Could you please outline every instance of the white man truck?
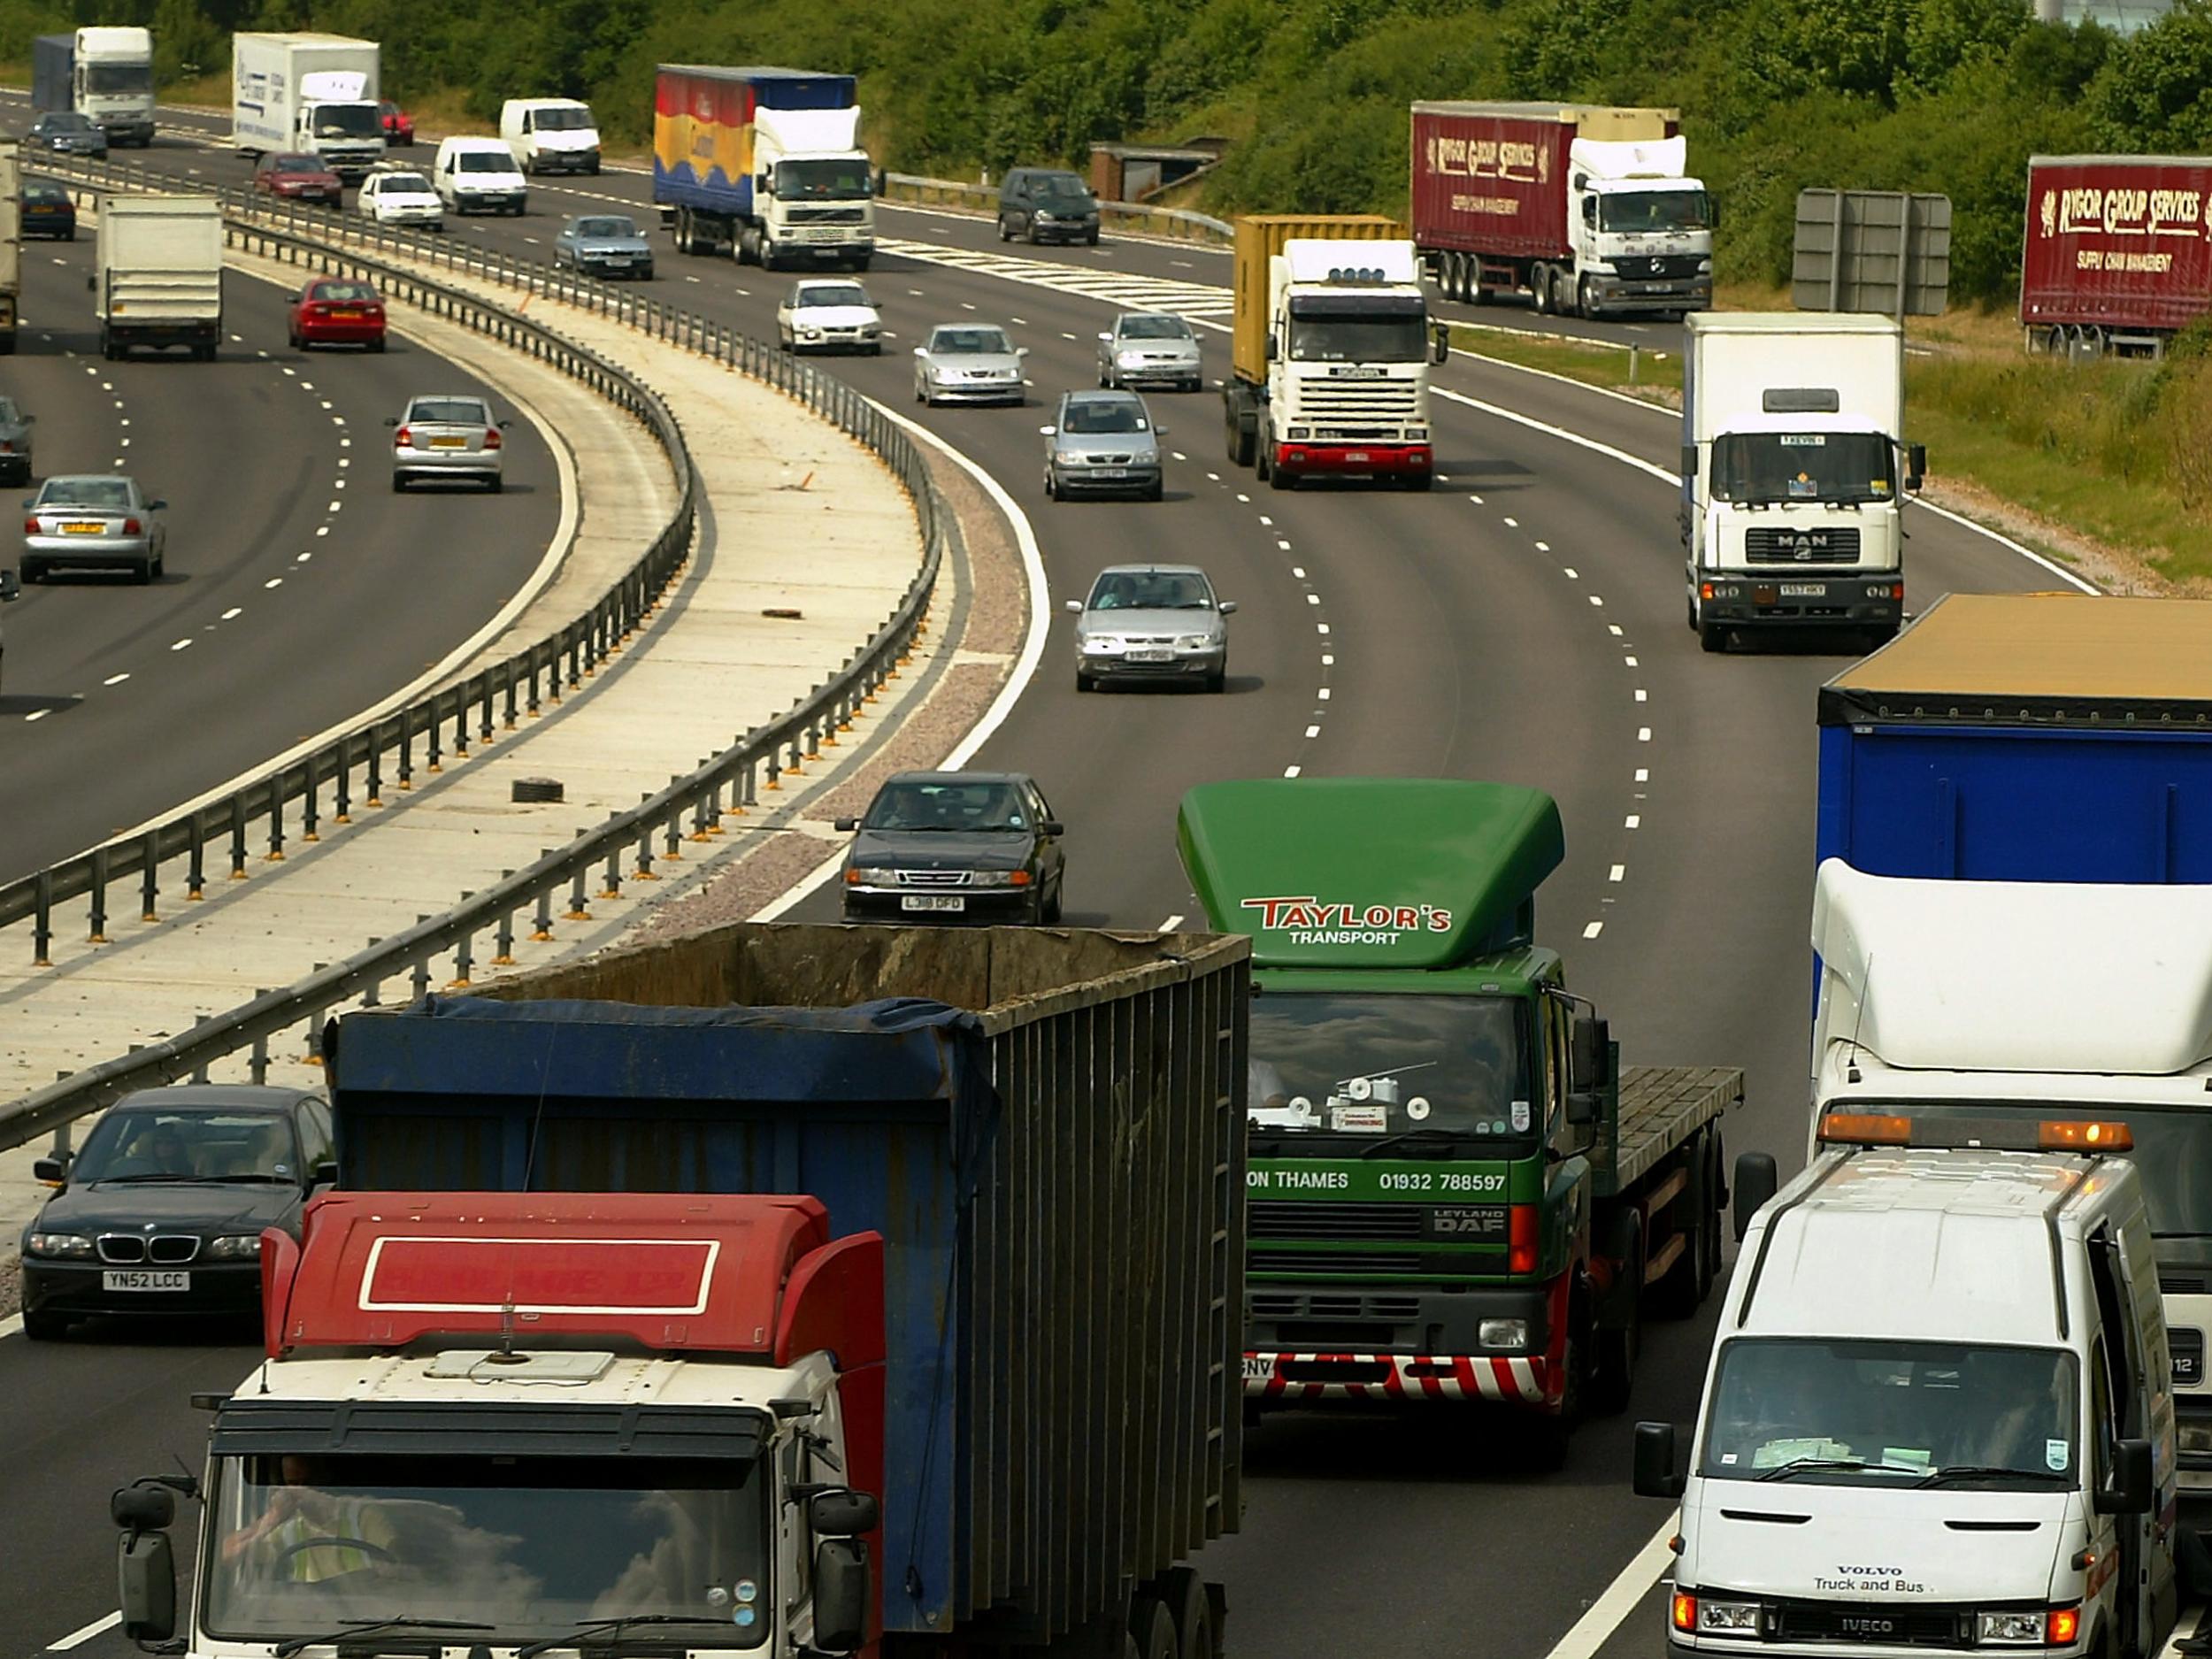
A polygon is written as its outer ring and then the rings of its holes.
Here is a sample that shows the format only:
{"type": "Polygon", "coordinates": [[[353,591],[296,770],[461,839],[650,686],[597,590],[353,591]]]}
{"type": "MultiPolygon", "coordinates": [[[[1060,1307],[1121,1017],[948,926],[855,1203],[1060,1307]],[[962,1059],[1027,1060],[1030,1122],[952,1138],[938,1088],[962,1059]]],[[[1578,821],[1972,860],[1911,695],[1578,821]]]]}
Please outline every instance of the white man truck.
{"type": "Polygon", "coordinates": [[[1688,623],[1707,651],[1724,650],[1733,632],[1810,627],[1855,630],[1878,645],[1896,634],[1904,616],[1901,501],[1921,486],[1926,460],[1922,446],[1902,442],[1904,394],[1902,329],[1893,319],[1855,314],[1706,312],[1686,318],[1679,528],[1685,551],[1688,623]]]}
{"type": "Polygon", "coordinates": [[[1398,222],[1377,216],[1246,216],[1235,221],[1232,373],[1223,388],[1228,458],[1281,490],[1309,478],[1394,479],[1416,490],[1430,488],[1433,466],[1428,383],[1430,364],[1446,360],[1448,342],[1440,331],[1432,334],[1413,244],[1398,222]]]}
{"type": "Polygon", "coordinates": [[[1525,103],[1432,102],[1412,105],[1410,196],[1415,242],[1445,296],[1471,303],[1525,291],[1535,311],[1594,317],[1699,311],[1711,304],[1712,204],[1702,181],[1686,173],[1687,153],[1675,110],[1525,103]]]}
{"type": "Polygon", "coordinates": [[[150,145],[156,130],[151,34],[140,27],[92,27],[66,34],[36,36],[33,42],[33,107],[39,111],[75,111],[102,127],[111,147],[150,145]]]}
{"type": "Polygon", "coordinates": [[[2086,1115],[2125,1128],[2144,1183],[2170,1342],[2182,1486],[2194,1495],[2212,1494],[2212,1387],[2206,1376],[2206,1341],[2212,1324],[2212,889],[2193,886],[1898,879],[1868,875],[1832,858],[1819,868],[1811,936],[1822,966],[1814,1038],[1814,1123],[1829,1112],[1908,1115],[1924,1124],[1975,1125],[2086,1115]]]}
{"type": "Polygon", "coordinates": [[[1823,1119],[1820,1154],[1777,1195],[1770,1159],[1758,1179],[1740,1158],[1735,1190],[1742,1248],[1720,1320],[1686,1476],[1677,1467],[1674,1425],[1639,1424],[1634,1449],[1634,1490],[1681,1505],[1664,1624],[1670,1656],[1744,1652],[1801,1659],[1846,1650],[1880,1655],[1993,1650],[2086,1659],[2159,1653],[2176,1611],[2174,1428],[2167,1349],[2141,1182],[2124,1157],[2124,1126],[2076,1119],[1980,1126],[1837,1113],[1823,1119]]]}
{"type": "Polygon", "coordinates": [[[103,196],[96,273],[87,281],[94,290],[103,357],[112,360],[126,357],[133,347],[186,347],[196,360],[214,361],[221,338],[223,228],[219,204],[214,196],[109,195],[103,196]]]}
{"type": "Polygon", "coordinates": [[[234,35],[234,142],[236,149],[250,155],[288,150],[314,154],[342,179],[356,183],[385,157],[386,147],[380,106],[380,47],[371,41],[317,33],[242,33],[234,35]]]}

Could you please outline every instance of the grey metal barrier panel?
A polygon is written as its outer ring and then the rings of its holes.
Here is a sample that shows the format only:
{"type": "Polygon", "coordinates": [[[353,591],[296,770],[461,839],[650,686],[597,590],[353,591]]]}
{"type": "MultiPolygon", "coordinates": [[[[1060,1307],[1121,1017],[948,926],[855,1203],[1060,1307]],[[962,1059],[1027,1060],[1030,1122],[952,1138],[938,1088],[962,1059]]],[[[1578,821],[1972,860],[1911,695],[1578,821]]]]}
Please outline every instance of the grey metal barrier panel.
{"type": "MultiPolygon", "coordinates": [[[[140,1088],[204,1075],[211,1062],[250,1046],[254,1078],[265,1074],[270,1040],[297,1027],[309,1059],[323,1018],[356,997],[373,1005],[386,984],[403,977],[419,995],[433,984],[432,963],[452,956],[451,984],[466,984],[476,964],[479,935],[490,934],[499,966],[518,926],[550,939],[556,902],[567,901],[560,920],[587,920],[591,872],[602,872],[602,897],[618,896],[626,861],[638,878],[652,879],[657,838],[664,859],[681,857],[681,844],[722,835],[724,817],[741,817],[866,714],[923,634],[942,559],[959,533],[918,444],[849,386],[732,330],[579,278],[571,290],[658,334],[675,331],[719,363],[787,390],[876,453],[907,488],[924,537],[924,563],[895,611],[818,690],[784,715],[754,729],[708,764],[460,905],[305,979],[0,1107],[0,1148],[17,1146],[140,1088]]],[[[437,771],[443,753],[465,754],[470,718],[482,735],[495,703],[507,720],[569,690],[635,627],[688,554],[698,482],[672,411],[629,373],[527,321],[403,268],[357,256],[350,264],[443,314],[528,348],[573,374],[580,364],[661,435],[685,486],[678,518],[591,611],[503,664],[358,730],[290,768],[272,772],[211,807],[0,887],[0,926],[30,918],[42,966],[56,903],[88,895],[99,940],[111,885],[136,874],[148,917],[153,917],[158,864],[181,856],[193,895],[206,879],[206,849],[227,838],[231,874],[245,872],[249,826],[268,818],[273,854],[283,852],[283,809],[294,799],[319,824],[321,787],[332,788],[332,822],[344,822],[350,803],[380,804],[382,787],[411,786],[419,749],[425,770],[437,771]]],[[[249,203],[238,208],[397,251],[438,257],[502,283],[544,292],[550,268],[484,256],[384,227],[249,203]]],[[[235,221],[226,231],[304,258],[326,258],[336,250],[307,236],[235,221]]],[[[57,168],[102,188],[176,182],[144,169],[82,163],[57,168]]]]}

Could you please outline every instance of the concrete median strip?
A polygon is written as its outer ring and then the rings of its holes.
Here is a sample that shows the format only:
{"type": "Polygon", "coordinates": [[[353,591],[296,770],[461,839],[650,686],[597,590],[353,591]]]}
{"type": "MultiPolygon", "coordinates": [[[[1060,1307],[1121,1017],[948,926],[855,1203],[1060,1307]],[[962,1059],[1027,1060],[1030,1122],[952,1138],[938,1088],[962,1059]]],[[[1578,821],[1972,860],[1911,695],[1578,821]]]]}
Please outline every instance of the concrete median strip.
{"type": "MultiPolygon", "coordinates": [[[[351,954],[561,847],[791,706],[832,676],[901,601],[923,559],[921,535],[905,489],[870,451],[780,392],[605,318],[541,299],[533,316],[641,373],[678,413],[703,480],[704,505],[692,560],[648,625],[580,687],[472,752],[342,826],[188,905],[170,895],[161,924],[110,923],[111,944],[57,940],[52,969],[0,968],[0,1099],[154,1040],[351,954]],[[565,800],[517,803],[516,782],[558,780],[565,800]]],[[[1023,571],[995,522],[972,537],[982,579],[955,558],[941,579],[931,623],[900,678],[845,735],[714,837],[659,857],[652,881],[625,879],[619,899],[590,901],[588,919],[557,918],[551,940],[530,940],[526,917],[509,949],[521,965],[604,943],[667,900],[697,895],[690,909],[757,908],[823,857],[827,815],[887,764],[929,764],[948,752],[996,695],[1025,631],[1023,571]],[[862,752],[874,738],[889,739],[881,757],[862,752]]],[[[674,490],[664,467],[641,467],[633,443],[611,442],[546,389],[543,411],[573,454],[583,506],[575,549],[534,604],[560,611],[606,574],[590,569],[595,539],[634,549],[636,523],[664,520],[674,490]]],[[[27,1171],[37,1144],[0,1154],[0,1217],[19,1223],[43,1196],[27,1171]]],[[[270,1080],[313,1079],[304,1031],[271,1043],[270,1080]]],[[[442,269],[438,279],[511,308],[514,293],[442,269]]],[[[478,338],[479,372],[507,378],[511,360],[478,338]]],[[[243,1053],[212,1069],[215,1078],[248,1076],[252,1059],[243,1053]]],[[[495,971],[488,935],[477,950],[477,978],[495,971]]],[[[402,979],[383,987],[382,1001],[403,1000],[416,988],[402,979]]],[[[596,414],[620,426],[628,419],[601,404],[596,414]]]]}

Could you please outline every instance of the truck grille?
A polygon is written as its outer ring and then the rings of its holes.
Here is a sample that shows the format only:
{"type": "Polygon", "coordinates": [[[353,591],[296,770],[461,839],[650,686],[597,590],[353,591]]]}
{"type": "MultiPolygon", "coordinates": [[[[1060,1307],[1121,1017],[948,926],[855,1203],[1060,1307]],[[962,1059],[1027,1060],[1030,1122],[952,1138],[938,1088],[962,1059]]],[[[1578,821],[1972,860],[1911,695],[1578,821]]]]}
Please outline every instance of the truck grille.
{"type": "Polygon", "coordinates": [[[1420,1239],[1423,1235],[1423,1211],[1418,1204],[1386,1202],[1253,1202],[1248,1207],[1248,1233],[1254,1238],[1371,1240],[1420,1239]]]}
{"type": "Polygon", "coordinates": [[[1408,1273],[1425,1271],[1426,1257],[1419,1254],[1317,1251],[1253,1251],[1247,1267],[1249,1275],[1319,1272],[1351,1274],[1408,1273]]]}
{"type": "Polygon", "coordinates": [[[1945,1606],[1893,1606],[1859,1602],[1782,1601],[1770,1604],[1765,1620],[1776,1640],[1942,1647],[1967,1647],[1972,1633],[1971,1614],[1966,1610],[1945,1606]]]}
{"type": "Polygon", "coordinates": [[[1250,1317],[1269,1319],[1321,1319],[1390,1322],[1412,1321],[1419,1317],[1420,1303],[1416,1296],[1271,1288],[1250,1293],[1248,1299],[1250,1317]]]}
{"type": "Polygon", "coordinates": [[[810,209],[794,208],[787,211],[787,218],[790,223],[825,224],[857,224],[864,221],[867,211],[860,208],[841,209],[810,209]]]}
{"type": "Polygon", "coordinates": [[[1632,280],[1677,280],[1700,275],[1698,267],[1706,257],[1695,254],[1624,256],[1613,261],[1615,268],[1620,278],[1632,280]]]}
{"type": "Polygon", "coordinates": [[[1420,419],[1418,388],[1411,381],[1309,380],[1299,381],[1295,396],[1297,412],[1291,419],[1299,424],[1333,425],[1364,423],[1394,426],[1420,419]]]}
{"type": "Polygon", "coordinates": [[[1860,555],[1860,530],[1855,526],[1838,526],[1801,528],[1753,527],[1746,532],[1746,560],[1752,565],[1773,565],[1856,563],[1860,555]]]}

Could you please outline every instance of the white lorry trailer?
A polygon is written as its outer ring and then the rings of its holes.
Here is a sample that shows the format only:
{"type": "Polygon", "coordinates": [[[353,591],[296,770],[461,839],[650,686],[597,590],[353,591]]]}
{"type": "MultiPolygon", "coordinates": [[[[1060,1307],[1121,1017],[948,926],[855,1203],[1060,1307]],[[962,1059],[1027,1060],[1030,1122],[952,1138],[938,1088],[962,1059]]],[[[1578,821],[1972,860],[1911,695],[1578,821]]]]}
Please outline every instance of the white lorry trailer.
{"type": "Polygon", "coordinates": [[[155,100],[151,35],[142,27],[90,27],[67,34],[36,36],[33,42],[33,107],[41,111],[74,111],[101,127],[111,146],[150,146],[155,133],[155,100]]]}
{"type": "Polygon", "coordinates": [[[103,197],[95,273],[92,277],[103,357],[113,360],[124,357],[134,347],[186,347],[196,360],[214,361],[221,337],[223,232],[219,204],[214,196],[110,195],[103,197]]]}
{"type": "MultiPolygon", "coordinates": [[[[2136,1169],[2090,1144],[2094,1129],[2124,1150],[2124,1127],[2069,1118],[1983,1136],[1904,1117],[1835,1115],[1824,1121],[1821,1156],[1749,1217],[1712,1355],[1686,1474],[1677,1470],[1673,1424],[1637,1425],[1634,1489],[1681,1504],[1664,1623],[1669,1656],[1751,1652],[1778,1658],[1991,1650],[2085,1659],[2160,1653],[2176,1611],[2174,1421],[2147,1215],[2136,1169]]],[[[1770,1164],[1763,1190],[1738,1177],[1739,1205],[1773,1193],[1770,1164]]]]}
{"type": "Polygon", "coordinates": [[[2170,1333],[2183,1488],[2212,1496],[2212,1382],[2207,1379],[2206,1344],[2212,1329],[2212,889],[2196,886],[1916,879],[1867,875],[1832,858],[1820,866],[1811,938],[1822,966],[1813,1047],[1813,1123],[1830,1112],[1908,1114],[1931,1123],[2089,1116],[2128,1129],[2146,1189],[2170,1333]]]}
{"type": "Polygon", "coordinates": [[[1878,644],[1894,635],[1904,617],[1901,502],[1921,486],[1926,461],[1922,446],[1904,443],[1903,330],[1894,319],[1860,314],[1701,312],[1686,317],[1679,528],[1686,556],[1688,622],[1707,651],[1724,650],[1732,633],[1786,628],[1854,629],[1878,644]]]}
{"type": "Polygon", "coordinates": [[[20,141],[12,136],[0,136],[0,355],[12,355],[16,351],[19,321],[21,182],[20,141]]]}
{"type": "Polygon", "coordinates": [[[318,33],[240,33],[234,35],[234,144],[243,153],[299,152],[314,154],[343,180],[356,183],[385,157],[386,143],[380,106],[380,47],[375,42],[318,33]]]}

